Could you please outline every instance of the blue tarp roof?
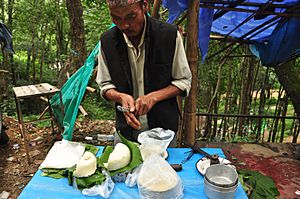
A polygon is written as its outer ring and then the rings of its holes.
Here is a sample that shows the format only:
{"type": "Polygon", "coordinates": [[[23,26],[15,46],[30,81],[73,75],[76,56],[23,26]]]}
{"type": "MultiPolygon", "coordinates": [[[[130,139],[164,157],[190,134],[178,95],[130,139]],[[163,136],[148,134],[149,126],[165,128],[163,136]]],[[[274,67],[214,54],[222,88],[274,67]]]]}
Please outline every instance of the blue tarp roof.
{"type": "MultiPolygon", "coordinates": [[[[276,15],[270,15],[260,19],[256,19],[253,17],[247,22],[240,26],[239,25],[250,16],[254,13],[245,12],[229,11],[217,19],[213,20],[213,18],[219,10],[215,9],[203,8],[201,6],[199,13],[199,46],[202,56],[203,61],[208,50],[209,36],[211,32],[223,35],[228,35],[232,37],[251,41],[255,44],[251,46],[251,50],[255,52],[265,66],[274,66],[287,60],[296,55],[299,55],[300,50],[300,17],[279,17],[276,15]],[[269,24],[257,30],[245,37],[248,32],[265,23],[269,24]],[[267,22],[272,19],[274,19],[271,24],[267,22]],[[230,33],[233,29],[234,31],[230,33]]],[[[188,4],[188,0],[163,0],[163,6],[169,9],[169,17],[168,22],[171,23],[179,17],[183,12],[187,10],[188,4]]],[[[294,12],[299,14],[300,0],[283,0],[279,1],[263,0],[246,0],[245,3],[255,3],[264,4],[266,3],[279,5],[292,6],[294,10],[294,12]]],[[[250,10],[257,10],[259,7],[253,6],[238,5],[234,8],[238,8],[250,10]]],[[[274,12],[279,13],[287,12],[285,8],[275,8],[274,12]]],[[[229,5],[218,4],[214,4],[214,6],[227,6],[229,5]]],[[[225,2],[237,2],[235,1],[222,1],[225,2]]]]}

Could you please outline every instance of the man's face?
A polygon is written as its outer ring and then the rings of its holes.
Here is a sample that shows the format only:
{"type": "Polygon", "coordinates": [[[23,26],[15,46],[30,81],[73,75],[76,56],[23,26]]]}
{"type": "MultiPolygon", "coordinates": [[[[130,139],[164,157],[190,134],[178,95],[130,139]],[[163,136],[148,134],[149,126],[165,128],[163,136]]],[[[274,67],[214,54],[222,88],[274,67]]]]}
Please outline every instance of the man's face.
{"type": "Polygon", "coordinates": [[[112,18],[112,20],[118,28],[130,38],[132,38],[140,36],[143,30],[144,21],[145,7],[139,2],[126,6],[122,7],[110,8],[110,14],[112,18]]]}

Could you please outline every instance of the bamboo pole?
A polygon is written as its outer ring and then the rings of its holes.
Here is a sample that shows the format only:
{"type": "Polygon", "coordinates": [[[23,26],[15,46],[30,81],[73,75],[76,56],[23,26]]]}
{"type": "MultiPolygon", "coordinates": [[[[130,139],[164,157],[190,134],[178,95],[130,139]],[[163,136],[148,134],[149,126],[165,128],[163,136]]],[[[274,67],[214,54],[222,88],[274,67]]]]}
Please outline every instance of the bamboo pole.
{"type": "Polygon", "coordinates": [[[184,114],[184,141],[192,145],[195,141],[196,114],[196,102],[197,88],[198,66],[198,23],[199,0],[189,0],[187,21],[188,19],[187,32],[187,45],[186,52],[188,61],[192,74],[192,82],[190,94],[186,99],[185,103],[184,114]]]}
{"type": "Polygon", "coordinates": [[[163,0],[154,0],[154,3],[151,15],[153,18],[157,19],[161,16],[159,16],[159,12],[162,1],[163,0]]]}
{"type": "Polygon", "coordinates": [[[80,112],[85,116],[83,117],[87,117],[88,115],[88,114],[85,110],[81,104],[79,107],[80,112]]]}
{"type": "Polygon", "coordinates": [[[86,90],[92,93],[96,93],[97,90],[91,87],[87,86],[86,90]]]}

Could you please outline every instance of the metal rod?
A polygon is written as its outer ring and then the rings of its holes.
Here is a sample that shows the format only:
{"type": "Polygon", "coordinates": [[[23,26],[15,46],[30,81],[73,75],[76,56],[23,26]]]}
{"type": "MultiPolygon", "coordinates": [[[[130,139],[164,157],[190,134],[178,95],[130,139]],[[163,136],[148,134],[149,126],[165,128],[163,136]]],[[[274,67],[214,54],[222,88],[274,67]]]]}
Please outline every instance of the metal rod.
{"type": "MultiPolygon", "coordinates": [[[[222,9],[221,9],[216,13],[214,15],[213,20],[215,20],[221,17],[228,12],[228,10],[222,9]]],[[[229,7],[233,8],[239,5],[239,3],[246,1],[244,0],[238,0],[236,1],[230,2],[228,6],[229,7]]]]}
{"type": "Polygon", "coordinates": [[[249,115],[233,114],[221,114],[205,113],[196,113],[197,116],[201,116],[218,117],[237,117],[254,118],[270,118],[275,119],[273,118],[286,119],[296,119],[300,120],[300,117],[294,116],[277,116],[261,115],[249,115]]]}
{"type": "Polygon", "coordinates": [[[242,40],[237,38],[229,37],[225,38],[224,36],[216,35],[210,35],[210,39],[213,40],[225,41],[229,42],[238,43],[242,43],[251,44],[255,42],[252,41],[242,40]]]}
{"type": "MultiPolygon", "coordinates": [[[[278,19],[279,17],[277,16],[273,18],[272,18],[269,20],[265,22],[253,29],[248,32],[239,38],[239,39],[243,39],[247,37],[249,35],[257,31],[258,29],[259,31],[254,35],[253,35],[249,38],[251,38],[258,34],[264,30],[268,27],[269,27],[271,26],[266,26],[271,23],[273,24],[271,25],[273,25],[278,22],[277,21],[273,23],[272,22],[278,19]],[[264,27],[262,30],[259,30],[260,28],[264,27]]],[[[235,44],[236,43],[232,43],[226,46],[222,49],[212,55],[207,58],[208,59],[210,59],[215,56],[227,49],[235,44]]]]}
{"type": "MultiPolygon", "coordinates": [[[[230,1],[214,0],[201,0],[200,4],[222,4],[224,5],[229,4],[232,2],[230,1]]],[[[264,5],[264,3],[247,2],[241,2],[240,1],[239,6],[247,6],[260,7],[264,5]]],[[[293,7],[293,5],[279,4],[274,3],[276,4],[271,4],[270,7],[285,9],[287,9],[293,7]]]]}
{"type": "Polygon", "coordinates": [[[48,121],[52,119],[51,117],[46,117],[44,118],[36,119],[28,121],[24,121],[23,123],[25,124],[37,122],[42,121],[48,121]]]}
{"type": "MultiPolygon", "coordinates": [[[[219,10],[232,11],[240,12],[253,13],[257,11],[257,10],[246,9],[240,8],[236,8],[228,7],[218,6],[210,5],[200,4],[201,9],[202,8],[219,9],[219,10]]],[[[299,17],[300,15],[300,14],[296,13],[283,13],[267,11],[264,11],[259,14],[270,15],[274,15],[282,17],[299,17]]]]}
{"type": "Polygon", "coordinates": [[[262,14],[263,10],[267,7],[268,7],[268,5],[272,3],[275,0],[268,0],[268,2],[267,2],[261,7],[254,12],[239,24],[233,28],[230,32],[226,34],[225,38],[226,38],[233,32],[247,22],[252,19],[255,15],[260,14],[262,14]]]}

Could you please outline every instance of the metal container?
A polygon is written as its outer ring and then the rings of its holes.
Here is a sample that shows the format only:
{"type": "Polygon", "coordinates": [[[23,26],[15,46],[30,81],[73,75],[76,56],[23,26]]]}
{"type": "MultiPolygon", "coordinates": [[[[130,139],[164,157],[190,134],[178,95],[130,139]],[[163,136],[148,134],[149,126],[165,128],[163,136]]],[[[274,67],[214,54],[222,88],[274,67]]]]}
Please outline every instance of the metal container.
{"type": "Polygon", "coordinates": [[[235,169],[231,167],[226,165],[222,165],[218,164],[219,165],[213,165],[207,168],[204,179],[204,191],[207,197],[211,199],[230,199],[234,198],[234,195],[236,191],[238,184],[238,175],[235,169]]]}

